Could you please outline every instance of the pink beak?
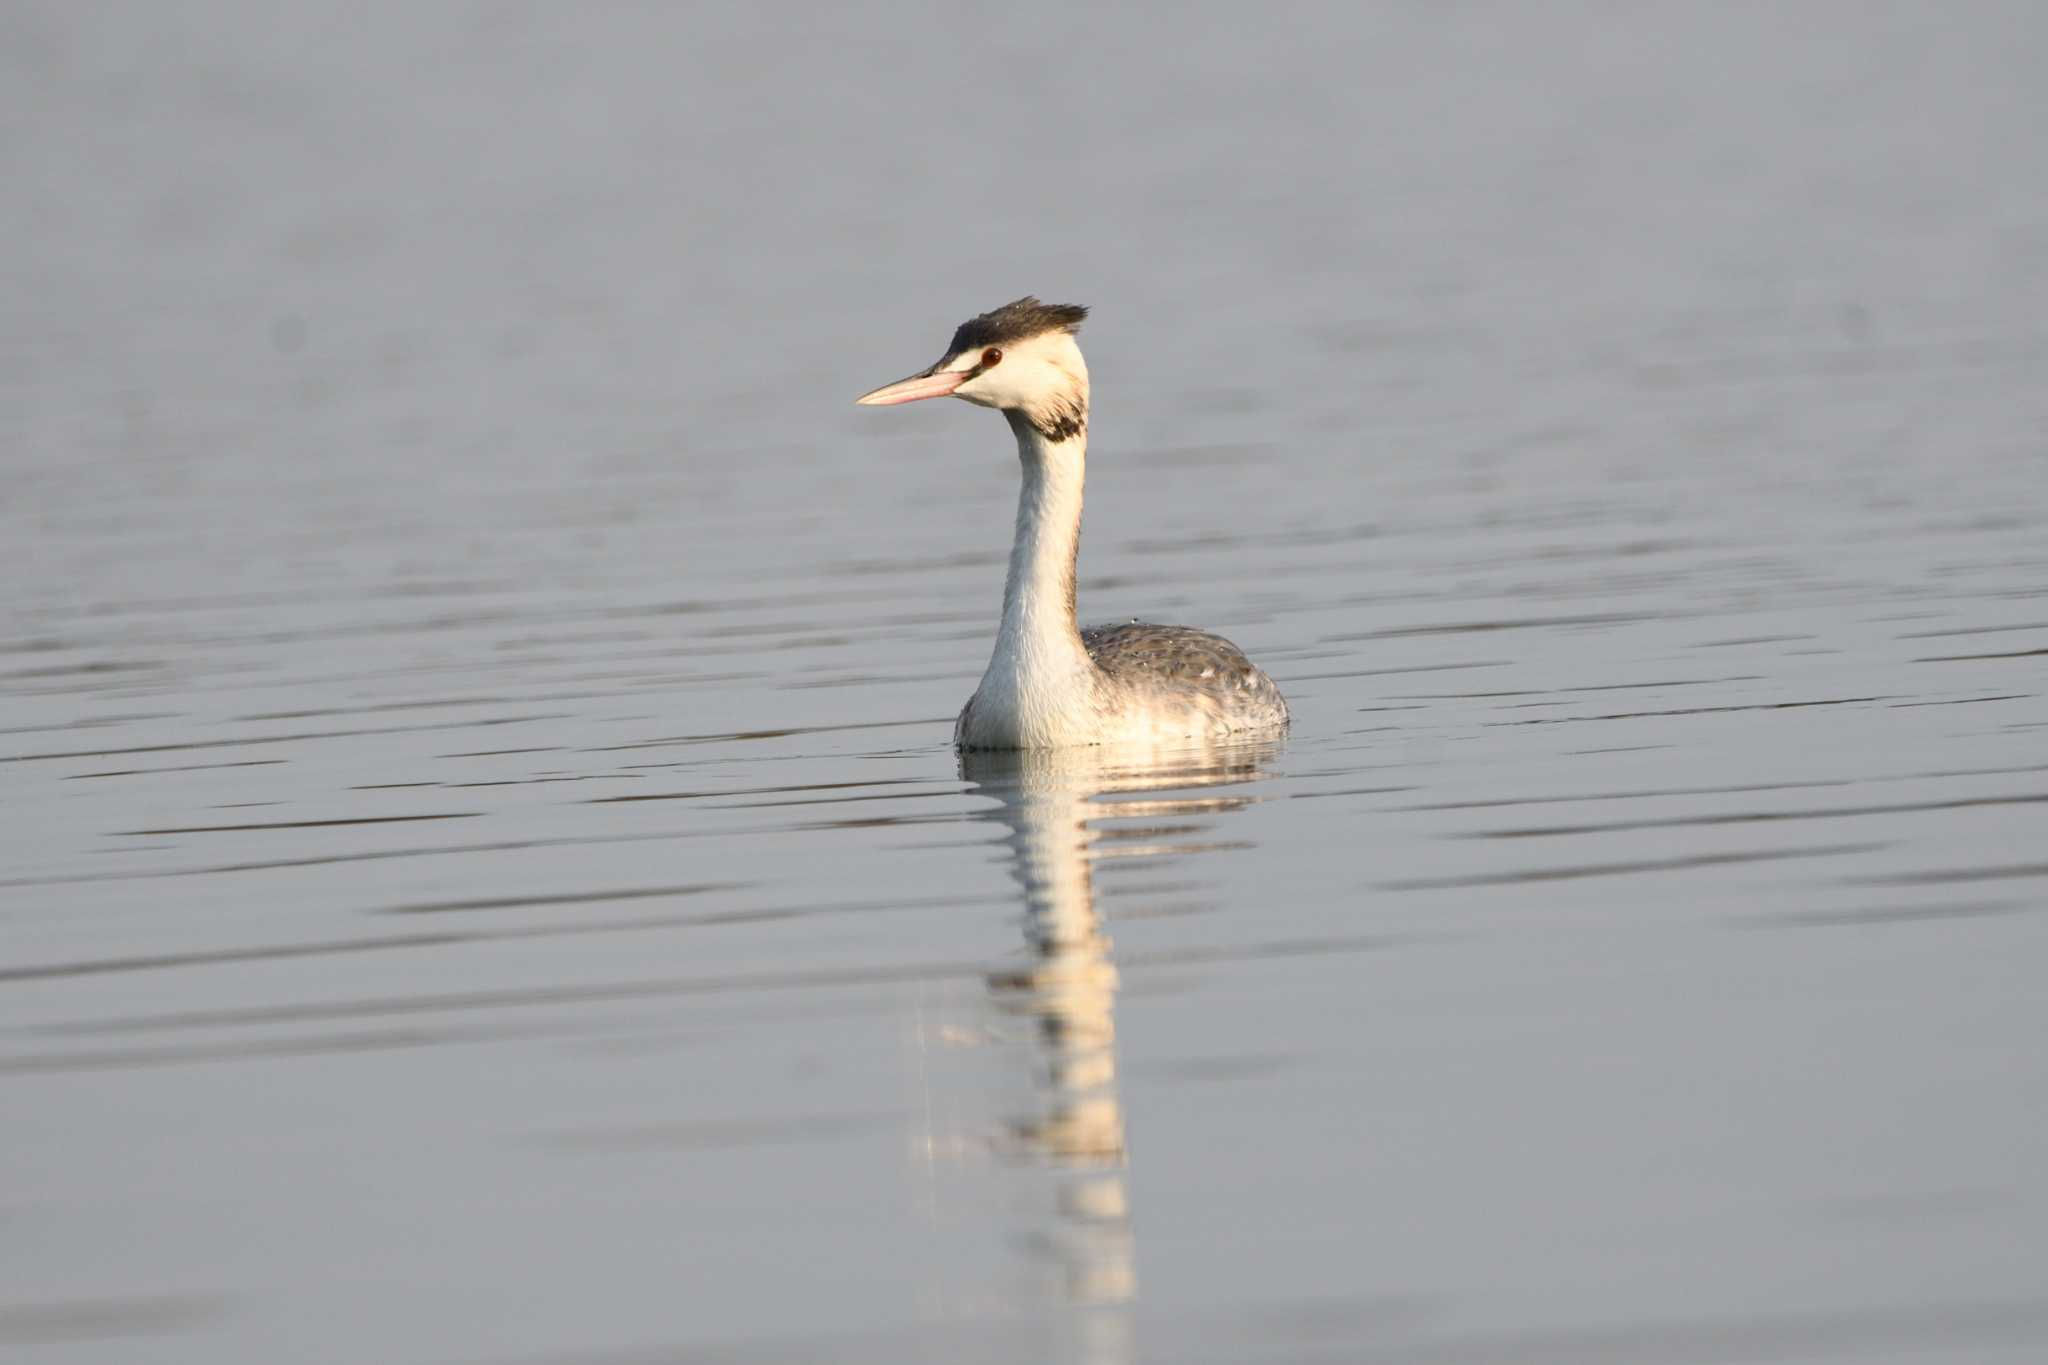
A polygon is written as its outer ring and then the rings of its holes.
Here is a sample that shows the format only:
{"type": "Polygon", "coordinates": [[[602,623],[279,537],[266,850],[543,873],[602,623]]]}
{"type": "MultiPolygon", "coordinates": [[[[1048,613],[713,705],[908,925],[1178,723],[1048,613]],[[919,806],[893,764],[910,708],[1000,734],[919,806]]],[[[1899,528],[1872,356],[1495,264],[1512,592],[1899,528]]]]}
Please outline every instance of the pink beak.
{"type": "Polygon", "coordinates": [[[953,371],[929,371],[883,386],[863,395],[856,400],[857,405],[887,406],[950,395],[971,377],[970,371],[957,370],[953,371]]]}

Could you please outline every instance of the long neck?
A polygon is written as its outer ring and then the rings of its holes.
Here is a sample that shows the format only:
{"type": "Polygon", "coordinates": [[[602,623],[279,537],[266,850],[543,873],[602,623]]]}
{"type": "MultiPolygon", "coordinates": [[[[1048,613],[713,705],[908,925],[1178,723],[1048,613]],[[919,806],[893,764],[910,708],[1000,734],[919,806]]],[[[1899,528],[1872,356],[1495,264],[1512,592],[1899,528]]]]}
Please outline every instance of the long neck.
{"type": "Polygon", "coordinates": [[[1086,441],[1085,428],[1057,440],[1040,431],[1022,413],[1006,413],[1017,438],[1022,471],[1022,484],[996,653],[1011,658],[1026,674],[1040,667],[1068,668],[1086,660],[1076,624],[1076,567],[1082,510],[1086,441]]]}

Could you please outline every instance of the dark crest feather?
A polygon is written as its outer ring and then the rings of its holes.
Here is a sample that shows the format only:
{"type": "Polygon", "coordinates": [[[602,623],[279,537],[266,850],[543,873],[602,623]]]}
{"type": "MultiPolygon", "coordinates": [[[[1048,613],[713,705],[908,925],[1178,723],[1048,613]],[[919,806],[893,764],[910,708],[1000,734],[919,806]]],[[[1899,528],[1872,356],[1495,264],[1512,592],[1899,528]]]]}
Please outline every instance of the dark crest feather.
{"type": "Polygon", "coordinates": [[[1076,331],[1088,313],[1087,307],[1070,304],[1043,304],[1036,297],[1028,295],[959,325],[948,351],[949,356],[971,349],[1010,344],[1054,330],[1076,331]]]}

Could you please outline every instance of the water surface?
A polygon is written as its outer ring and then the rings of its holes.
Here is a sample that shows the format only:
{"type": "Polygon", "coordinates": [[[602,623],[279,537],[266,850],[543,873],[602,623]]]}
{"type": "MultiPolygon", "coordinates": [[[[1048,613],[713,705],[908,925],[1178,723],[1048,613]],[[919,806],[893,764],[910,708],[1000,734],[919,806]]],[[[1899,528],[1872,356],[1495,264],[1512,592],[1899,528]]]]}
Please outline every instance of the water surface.
{"type": "Polygon", "coordinates": [[[345,17],[214,0],[184,7],[14,5],[3,26],[0,315],[0,1095],[0,1342],[47,1360],[587,1362],[734,1360],[2026,1361],[2048,1348],[2042,957],[2048,946],[2048,161],[2036,10],[1664,12],[1382,5],[1266,13],[855,14],[492,6],[345,17]],[[962,405],[857,412],[852,396],[931,359],[959,318],[1027,291],[1088,303],[1094,414],[1083,614],[1185,621],[1226,632],[1282,683],[1297,719],[1286,743],[1163,759],[957,760],[948,727],[988,654],[1015,489],[1006,431],[962,405]]]}

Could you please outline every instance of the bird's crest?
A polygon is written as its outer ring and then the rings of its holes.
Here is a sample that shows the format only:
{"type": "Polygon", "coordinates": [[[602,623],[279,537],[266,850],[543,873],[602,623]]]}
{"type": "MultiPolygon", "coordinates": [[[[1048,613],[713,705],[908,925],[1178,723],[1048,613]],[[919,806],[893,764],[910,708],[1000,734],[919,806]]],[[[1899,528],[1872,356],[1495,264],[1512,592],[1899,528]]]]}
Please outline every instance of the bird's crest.
{"type": "Polygon", "coordinates": [[[1076,332],[1089,311],[1084,306],[1069,304],[1043,304],[1036,297],[1028,295],[960,324],[947,353],[953,356],[971,349],[1010,344],[1056,330],[1076,332]]]}

